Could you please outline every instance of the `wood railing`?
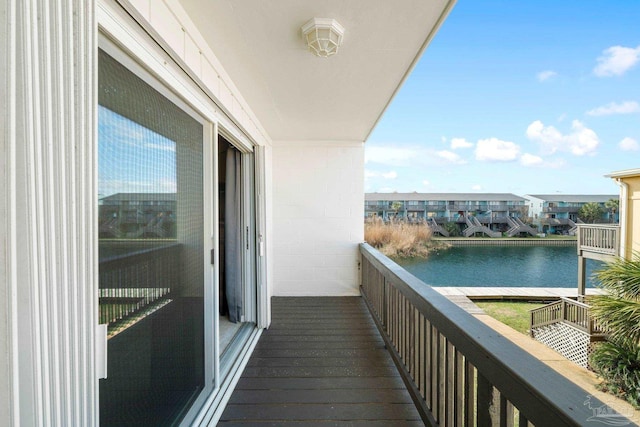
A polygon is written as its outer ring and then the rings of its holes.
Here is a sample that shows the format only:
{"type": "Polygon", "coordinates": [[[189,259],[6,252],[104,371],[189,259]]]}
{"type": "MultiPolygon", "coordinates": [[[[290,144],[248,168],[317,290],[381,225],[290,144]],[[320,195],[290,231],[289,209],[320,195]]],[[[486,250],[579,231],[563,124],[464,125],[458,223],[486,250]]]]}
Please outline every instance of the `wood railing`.
{"type": "Polygon", "coordinates": [[[619,225],[591,224],[577,224],[577,249],[580,256],[584,251],[592,253],[615,256],[619,254],[620,230],[619,225]]]}
{"type": "Polygon", "coordinates": [[[558,301],[543,306],[530,311],[530,333],[533,337],[533,329],[544,326],[561,322],[569,324],[591,336],[606,336],[606,329],[591,317],[589,304],[587,304],[563,297],[558,301]]]}
{"type": "Polygon", "coordinates": [[[453,426],[525,426],[529,423],[538,426],[583,426],[594,413],[583,404],[589,394],[551,369],[456,305],[367,244],[361,244],[362,294],[426,425],[453,426]]]}

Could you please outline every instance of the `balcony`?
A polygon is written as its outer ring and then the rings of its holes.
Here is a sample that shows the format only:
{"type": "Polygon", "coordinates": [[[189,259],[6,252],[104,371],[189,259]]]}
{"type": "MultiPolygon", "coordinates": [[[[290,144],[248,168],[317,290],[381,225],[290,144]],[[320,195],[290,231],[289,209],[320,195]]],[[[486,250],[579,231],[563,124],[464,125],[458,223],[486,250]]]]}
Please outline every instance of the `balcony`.
{"type": "Polygon", "coordinates": [[[583,257],[602,260],[606,261],[619,255],[620,237],[620,225],[588,224],[577,224],[577,247],[578,255],[583,257]]]}
{"type": "Polygon", "coordinates": [[[424,208],[426,212],[444,212],[447,210],[447,206],[445,205],[426,205],[424,208]]]}
{"type": "Polygon", "coordinates": [[[262,423],[273,425],[332,422],[336,425],[525,426],[586,426],[594,413],[584,402],[589,393],[570,382],[416,278],[365,243],[361,247],[362,298],[273,298],[273,327],[264,332],[221,418],[220,425],[251,425],[262,423]]]}
{"type": "Polygon", "coordinates": [[[385,209],[383,206],[371,205],[365,205],[365,211],[368,212],[376,212],[381,211],[385,209]]]}
{"type": "Polygon", "coordinates": [[[544,207],[543,209],[543,213],[566,213],[570,212],[577,213],[580,209],[580,207],[544,207]]]}

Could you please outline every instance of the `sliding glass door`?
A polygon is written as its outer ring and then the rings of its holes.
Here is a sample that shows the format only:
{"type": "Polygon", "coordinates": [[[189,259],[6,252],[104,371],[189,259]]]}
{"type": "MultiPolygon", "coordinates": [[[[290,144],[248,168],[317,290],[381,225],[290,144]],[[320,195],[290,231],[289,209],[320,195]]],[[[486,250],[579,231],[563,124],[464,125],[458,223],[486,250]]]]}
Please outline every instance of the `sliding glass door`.
{"type": "Polygon", "coordinates": [[[99,220],[99,293],[100,323],[108,323],[108,377],[100,381],[100,425],[105,426],[140,425],[174,425],[180,421],[204,389],[211,386],[213,369],[207,368],[212,352],[205,343],[205,334],[212,335],[213,331],[205,329],[205,306],[212,306],[213,294],[206,289],[213,283],[210,263],[205,256],[209,251],[211,231],[204,216],[211,216],[212,206],[205,206],[204,191],[212,192],[212,186],[205,188],[211,139],[204,121],[184,106],[180,106],[104,51],[99,52],[99,220]]]}
{"type": "Polygon", "coordinates": [[[204,108],[197,112],[140,64],[105,36],[100,38],[98,91],[98,174],[99,322],[107,325],[107,377],[100,380],[100,422],[102,426],[146,425],[155,426],[190,425],[205,405],[215,405],[222,386],[230,377],[250,337],[255,336],[258,313],[258,262],[254,155],[243,137],[220,127],[204,108]]]}

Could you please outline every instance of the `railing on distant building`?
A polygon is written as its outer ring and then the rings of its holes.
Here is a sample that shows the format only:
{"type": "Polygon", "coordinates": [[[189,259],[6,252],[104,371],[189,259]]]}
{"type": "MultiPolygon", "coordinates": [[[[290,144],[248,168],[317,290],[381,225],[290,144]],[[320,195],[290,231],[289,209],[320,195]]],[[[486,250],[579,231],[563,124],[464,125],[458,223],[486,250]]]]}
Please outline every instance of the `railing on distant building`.
{"type": "Polygon", "coordinates": [[[543,210],[544,213],[560,213],[575,212],[577,213],[580,209],[580,207],[544,207],[543,210]]]}
{"type": "Polygon", "coordinates": [[[367,244],[362,244],[360,248],[362,264],[362,294],[417,406],[426,425],[528,426],[583,426],[593,414],[589,407],[584,407],[587,393],[484,324],[367,244]]]}

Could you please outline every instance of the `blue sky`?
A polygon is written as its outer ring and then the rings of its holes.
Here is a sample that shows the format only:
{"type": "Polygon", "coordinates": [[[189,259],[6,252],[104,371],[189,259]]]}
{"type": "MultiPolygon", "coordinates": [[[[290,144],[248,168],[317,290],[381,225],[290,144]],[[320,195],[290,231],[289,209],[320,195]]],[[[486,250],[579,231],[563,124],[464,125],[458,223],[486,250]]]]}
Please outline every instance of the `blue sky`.
{"type": "Polygon", "coordinates": [[[459,0],[408,79],[365,144],[365,192],[506,192],[518,194],[618,194],[618,187],[604,174],[623,169],[640,168],[640,1],[630,0],[604,1],[487,1],[459,0]]]}
{"type": "Polygon", "coordinates": [[[112,111],[99,105],[98,114],[98,152],[99,176],[98,185],[99,199],[117,193],[176,193],[176,146],[175,142],[112,111]]]}

